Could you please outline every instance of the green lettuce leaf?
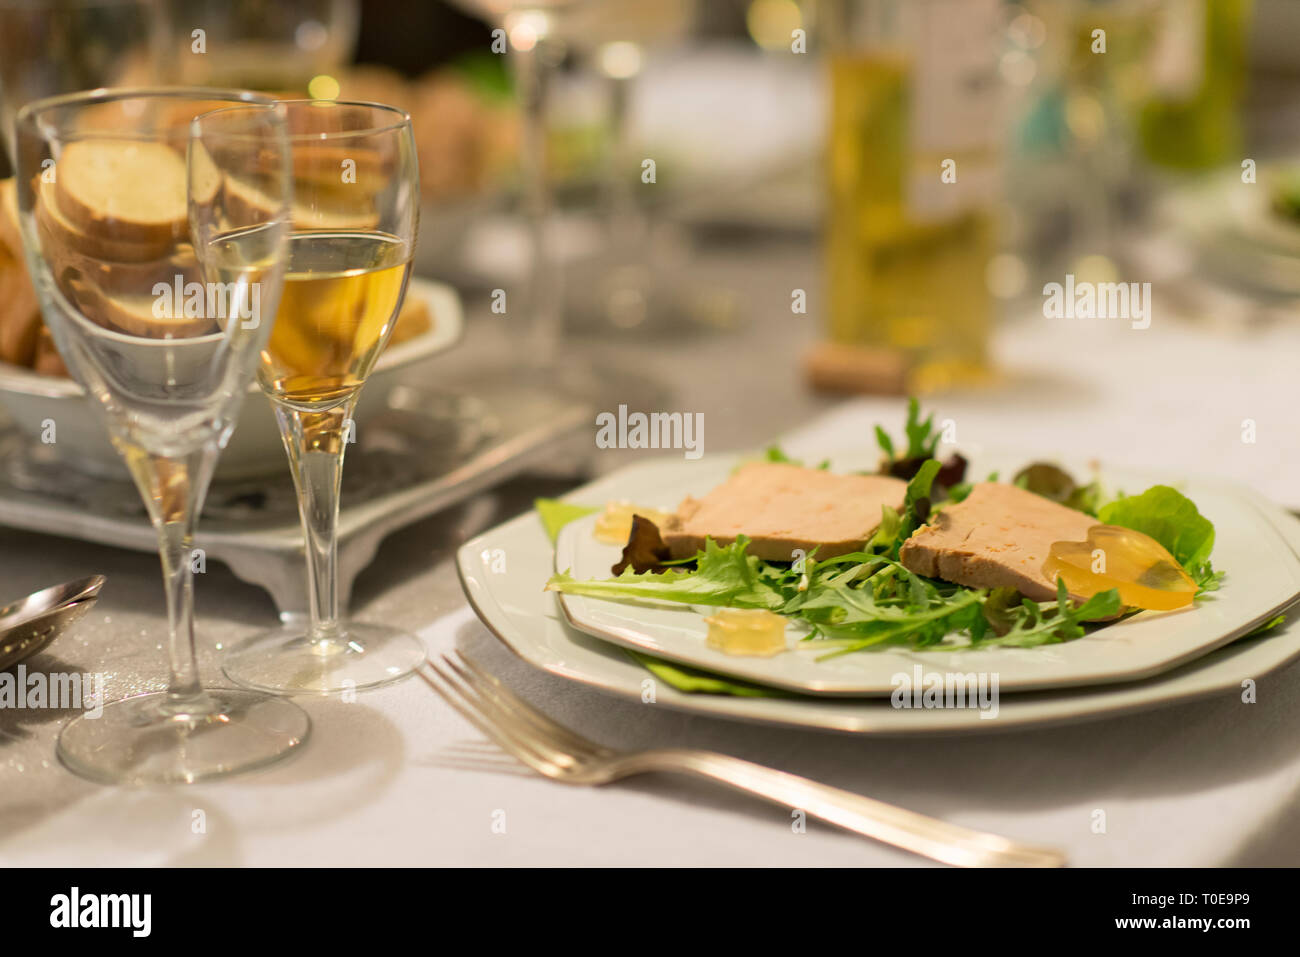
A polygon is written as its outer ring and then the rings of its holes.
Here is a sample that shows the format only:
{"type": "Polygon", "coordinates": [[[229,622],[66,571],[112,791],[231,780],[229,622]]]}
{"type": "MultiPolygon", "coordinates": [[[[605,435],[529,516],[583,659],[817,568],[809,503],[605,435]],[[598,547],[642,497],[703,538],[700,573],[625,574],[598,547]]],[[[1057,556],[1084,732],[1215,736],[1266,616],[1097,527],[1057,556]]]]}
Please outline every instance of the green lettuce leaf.
{"type": "Polygon", "coordinates": [[[746,682],[660,659],[632,649],[624,649],[631,658],[651,672],[656,677],[677,690],[687,693],[728,695],[750,697],[797,697],[793,693],[767,686],[746,682]]]}
{"type": "Polygon", "coordinates": [[[1165,485],[1157,485],[1136,496],[1123,496],[1099,508],[1097,514],[1103,523],[1134,529],[1156,540],[1190,573],[1208,562],[1215,542],[1214,524],[1200,514],[1194,503],[1175,489],[1165,485]]]}
{"type": "Polygon", "coordinates": [[[598,506],[579,505],[549,498],[539,498],[534,500],[534,506],[552,544],[556,542],[560,530],[569,522],[601,510],[598,506]]]}

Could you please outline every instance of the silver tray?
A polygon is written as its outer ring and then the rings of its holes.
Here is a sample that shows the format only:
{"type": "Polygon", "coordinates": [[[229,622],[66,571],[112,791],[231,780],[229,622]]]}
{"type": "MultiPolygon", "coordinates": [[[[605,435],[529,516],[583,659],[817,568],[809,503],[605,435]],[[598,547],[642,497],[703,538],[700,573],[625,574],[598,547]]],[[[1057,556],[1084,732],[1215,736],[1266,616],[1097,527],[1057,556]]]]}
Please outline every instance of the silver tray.
{"type": "MultiPolygon", "coordinates": [[[[535,384],[513,381],[510,376],[468,378],[463,388],[441,375],[437,390],[399,383],[346,452],[339,530],[339,589],[345,604],[356,576],[374,557],[380,541],[390,533],[528,469],[567,460],[566,443],[581,457],[577,433],[592,421],[591,405],[535,384]]],[[[0,427],[0,525],[152,552],[158,544],[135,487],[130,483],[81,474],[56,459],[51,451],[10,424],[0,427]]],[[[196,543],[207,559],[222,561],[241,579],[267,589],[284,619],[306,612],[307,601],[302,532],[287,462],[280,475],[213,482],[199,522],[196,543]]]]}

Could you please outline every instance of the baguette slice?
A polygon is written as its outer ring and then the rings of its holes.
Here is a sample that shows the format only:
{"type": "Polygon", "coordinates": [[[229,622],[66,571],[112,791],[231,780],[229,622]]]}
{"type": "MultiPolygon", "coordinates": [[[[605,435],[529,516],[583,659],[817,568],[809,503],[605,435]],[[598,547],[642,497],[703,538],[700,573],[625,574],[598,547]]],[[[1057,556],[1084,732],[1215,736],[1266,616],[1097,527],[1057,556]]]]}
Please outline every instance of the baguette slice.
{"type": "Polygon", "coordinates": [[[42,252],[54,263],[66,256],[77,256],[116,263],[135,263],[156,261],[170,256],[176,241],[169,235],[160,240],[141,242],[126,239],[110,230],[88,231],[82,229],[65,215],[57,198],[57,186],[43,182],[37,185],[36,219],[41,236],[42,252]]]}
{"type": "Polygon", "coordinates": [[[430,331],[433,327],[433,317],[428,303],[425,299],[408,295],[404,301],[395,322],[394,328],[386,345],[390,346],[413,339],[430,331]]]}
{"type": "MultiPolygon", "coordinates": [[[[295,197],[290,213],[293,229],[352,230],[372,229],[378,226],[380,219],[378,211],[374,208],[372,196],[353,186],[341,185],[308,190],[305,198],[295,197]]],[[[251,226],[266,222],[277,205],[263,192],[248,183],[226,178],[225,185],[226,212],[235,226],[251,226]]]]}
{"type": "Polygon", "coordinates": [[[79,232],[107,241],[145,246],[169,244],[187,235],[188,224],[186,163],[184,157],[162,143],[99,138],[73,142],[64,148],[55,168],[55,197],[60,211],[79,232]]]}
{"type": "Polygon", "coordinates": [[[19,229],[15,180],[0,181],[0,360],[24,366],[32,364],[42,323],[37,295],[27,271],[19,229]]]}
{"type": "Polygon", "coordinates": [[[23,263],[6,247],[0,247],[0,360],[22,366],[30,366],[34,358],[38,335],[41,328],[41,316],[35,293],[23,263]]]}
{"type": "Polygon", "coordinates": [[[88,255],[75,246],[56,243],[46,239],[46,227],[41,223],[43,247],[42,251],[56,280],[62,284],[72,277],[79,277],[88,280],[110,295],[118,295],[149,292],[158,281],[173,282],[178,275],[184,283],[201,280],[200,270],[192,247],[187,243],[176,246],[164,257],[140,261],[124,262],[88,255]]]}
{"type": "Polygon", "coordinates": [[[17,180],[11,177],[0,181],[0,245],[6,248],[20,261],[23,257],[23,242],[21,234],[17,196],[17,180]]]}
{"type": "Polygon", "coordinates": [[[338,145],[320,145],[307,149],[294,147],[292,163],[296,179],[327,187],[351,187],[372,195],[381,190],[395,161],[372,148],[338,145]],[[346,161],[351,161],[349,180],[344,179],[346,161]]]}
{"type": "Polygon", "coordinates": [[[107,327],[135,336],[154,339],[191,338],[217,331],[217,323],[206,317],[187,317],[183,315],[161,318],[154,315],[154,306],[157,299],[152,293],[138,293],[126,295],[110,295],[91,282],[79,277],[70,281],[71,297],[87,317],[107,327]]]}

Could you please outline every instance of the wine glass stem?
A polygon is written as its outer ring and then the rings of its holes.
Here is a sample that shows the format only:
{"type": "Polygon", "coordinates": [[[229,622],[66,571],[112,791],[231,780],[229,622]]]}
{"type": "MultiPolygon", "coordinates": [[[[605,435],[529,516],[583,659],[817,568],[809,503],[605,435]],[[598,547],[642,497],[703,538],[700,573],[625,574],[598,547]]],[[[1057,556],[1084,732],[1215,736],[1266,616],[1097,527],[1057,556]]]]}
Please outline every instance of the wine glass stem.
{"type": "Polygon", "coordinates": [[[551,40],[541,35],[529,49],[515,47],[512,51],[518,94],[522,104],[521,145],[521,190],[528,227],[530,248],[529,295],[531,346],[526,352],[533,363],[544,367],[550,365],[557,353],[562,330],[560,272],[551,255],[547,234],[552,208],[552,198],[548,176],[547,151],[547,131],[550,60],[555,54],[551,40]]]}
{"type": "Polygon", "coordinates": [[[631,79],[611,76],[606,79],[610,98],[609,119],[610,125],[611,161],[606,167],[604,194],[608,212],[608,225],[611,242],[618,255],[625,255],[628,251],[640,248],[648,232],[646,221],[637,200],[633,185],[636,166],[629,112],[631,79]]]}
{"type": "Polygon", "coordinates": [[[217,450],[211,446],[184,456],[170,457],[139,452],[127,455],[127,462],[144,500],[157,534],[169,625],[169,706],[189,711],[202,696],[195,647],[193,604],[194,528],[215,466],[217,450]]]}
{"type": "Polygon", "coordinates": [[[282,436],[290,462],[304,531],[311,620],[311,638],[313,642],[329,643],[343,637],[337,582],[337,530],[344,450],[350,435],[354,399],[325,412],[304,412],[278,404],[276,410],[282,436]]]}
{"type": "Polygon", "coordinates": [[[157,529],[169,624],[169,651],[171,672],[168,695],[174,700],[191,700],[200,693],[193,620],[193,515],[184,520],[159,523],[157,529]]]}

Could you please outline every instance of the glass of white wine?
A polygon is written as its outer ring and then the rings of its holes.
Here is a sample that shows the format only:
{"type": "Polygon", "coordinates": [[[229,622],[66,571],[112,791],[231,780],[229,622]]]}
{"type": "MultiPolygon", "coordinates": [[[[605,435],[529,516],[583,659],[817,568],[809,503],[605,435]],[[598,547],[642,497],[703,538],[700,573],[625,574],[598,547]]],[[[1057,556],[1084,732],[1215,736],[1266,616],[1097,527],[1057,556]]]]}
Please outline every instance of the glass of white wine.
{"type": "Polygon", "coordinates": [[[200,684],[194,642],[193,533],[220,449],[231,433],[270,329],[281,287],[292,183],[285,113],[271,101],[237,91],[167,90],[98,90],[35,101],[19,111],[14,129],[18,195],[28,261],[54,341],[127,463],[158,536],[169,622],[170,681],[166,691],[129,697],[67,723],[59,738],[58,755],[69,768],[94,780],[134,784],[188,782],[270,763],[301,746],[311,729],[303,710],[279,696],[200,684]],[[217,238],[208,225],[219,221],[230,183],[253,180],[264,200],[259,209],[237,208],[238,230],[225,237],[221,274],[213,277],[200,267],[217,238]],[[232,103],[244,103],[245,120],[233,129],[206,131],[196,117],[232,103]]]}
{"type": "MultiPolygon", "coordinates": [[[[225,675],[242,687],[291,694],[332,694],[376,687],[410,675],[425,656],[423,645],[411,634],[379,624],[342,620],[337,584],[337,528],[344,450],[354,435],[351,416],[362,386],[390,336],[406,290],[418,224],[419,188],[416,152],[408,114],[388,106],[356,102],[303,100],[286,102],[294,184],[291,233],[288,238],[285,285],[271,337],[262,354],[259,383],[274,405],[296,487],[305,537],[310,623],[293,621],[231,649],[224,662],[225,675]]],[[[261,201],[255,193],[243,198],[252,205],[261,201]]]]}

